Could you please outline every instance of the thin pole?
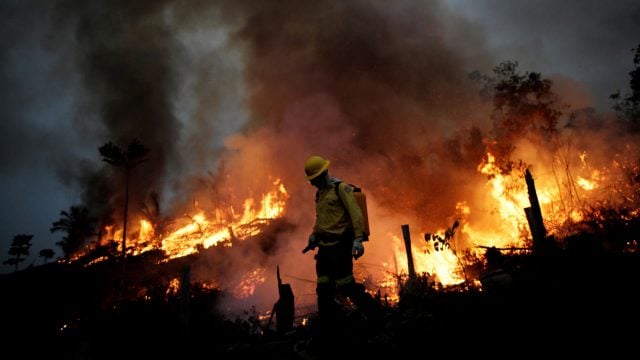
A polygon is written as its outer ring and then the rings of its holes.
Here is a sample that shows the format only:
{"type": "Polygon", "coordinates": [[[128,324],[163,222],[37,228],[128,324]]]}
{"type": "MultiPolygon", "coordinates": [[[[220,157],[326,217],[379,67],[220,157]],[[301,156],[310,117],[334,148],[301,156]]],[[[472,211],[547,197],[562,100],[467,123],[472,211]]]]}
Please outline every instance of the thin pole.
{"type": "Polygon", "coordinates": [[[415,270],[412,254],[411,240],[410,238],[409,225],[407,224],[401,225],[405,246],[407,255],[409,279],[412,283],[416,279],[416,275],[415,270]]]}

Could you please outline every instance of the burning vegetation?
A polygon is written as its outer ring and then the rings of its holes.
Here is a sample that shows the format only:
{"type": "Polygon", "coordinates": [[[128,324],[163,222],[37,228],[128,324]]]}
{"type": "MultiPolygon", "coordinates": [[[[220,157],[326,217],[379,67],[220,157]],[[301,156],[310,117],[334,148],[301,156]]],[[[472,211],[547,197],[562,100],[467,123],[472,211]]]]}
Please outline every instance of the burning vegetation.
{"type": "MultiPolygon", "coordinates": [[[[279,218],[283,215],[288,195],[283,184],[277,179],[273,184],[273,191],[263,195],[259,201],[249,198],[244,201],[241,209],[236,210],[231,206],[215,209],[211,213],[207,214],[195,204],[194,209],[194,214],[184,214],[184,219],[156,219],[163,224],[154,223],[148,218],[131,221],[139,227],[133,227],[126,252],[130,255],[138,255],[148,251],[159,250],[166,256],[166,260],[186,256],[213,246],[231,246],[232,240],[242,240],[259,234],[262,228],[268,225],[271,220],[279,218]]],[[[115,224],[105,226],[101,236],[94,245],[100,247],[116,242],[124,237],[122,230],[115,230],[115,224]]],[[[75,257],[82,256],[82,252],[75,257]]]]}
{"type": "MultiPolygon", "coordinates": [[[[50,230],[66,234],[60,242],[64,257],[46,269],[56,269],[37,282],[60,281],[63,290],[77,296],[76,284],[87,284],[90,309],[67,306],[55,319],[59,337],[73,344],[87,328],[95,340],[110,330],[151,320],[155,314],[169,320],[150,332],[165,340],[176,337],[189,343],[223,333],[216,354],[243,353],[226,345],[274,333],[265,323],[276,299],[274,269],[279,264],[296,297],[296,327],[310,333],[315,284],[311,257],[300,255],[313,222],[313,190],[302,178],[303,159],[312,152],[331,158],[339,177],[358,183],[367,193],[372,236],[364,258],[355,263],[355,274],[384,307],[393,344],[410,344],[425,335],[457,329],[457,323],[491,323],[495,314],[502,326],[518,326],[509,314],[521,305],[533,309],[519,320],[534,325],[563,314],[555,306],[538,306],[545,295],[573,303],[592,289],[587,279],[611,280],[606,290],[635,279],[631,274],[638,266],[640,223],[640,172],[638,74],[640,50],[635,54],[631,95],[616,97],[618,117],[566,105],[550,80],[535,72],[521,72],[515,62],[502,62],[488,75],[468,70],[487,67],[494,59],[481,48],[471,58],[447,40],[467,33],[441,35],[443,9],[429,3],[410,16],[403,4],[390,14],[367,2],[327,3],[288,1],[272,3],[223,2],[204,11],[167,2],[137,8],[117,2],[118,11],[103,13],[95,4],[57,10],[76,19],[79,69],[100,123],[91,135],[113,139],[98,150],[106,164],[65,170],[83,192],[82,204],[63,212],[50,230]],[[212,18],[220,26],[213,49],[197,47],[199,24],[212,18]],[[206,80],[217,65],[229,72],[216,75],[238,85],[240,101],[206,80]],[[210,63],[200,58],[224,51],[236,56],[242,71],[217,58],[210,63]],[[230,323],[221,316],[254,305],[248,320],[230,323]],[[174,92],[176,82],[185,93],[174,92]]],[[[4,281],[14,289],[29,275],[24,272],[4,281]]],[[[569,312],[558,332],[579,316],[569,312]]],[[[62,305],[72,296],[62,295],[53,304],[62,305]]],[[[43,295],[29,289],[28,296],[43,295]]],[[[625,288],[616,298],[629,295],[625,288]]]]}
{"type": "MultiPolygon", "coordinates": [[[[236,288],[245,276],[266,265],[300,269],[293,255],[310,227],[311,195],[301,177],[300,165],[309,153],[319,153],[335,160],[337,175],[357,182],[370,194],[372,237],[367,263],[359,269],[371,284],[391,284],[394,277],[406,271],[406,257],[398,226],[411,224],[416,271],[445,286],[477,281],[478,273],[466,273],[489,247],[527,249],[533,241],[524,209],[530,206],[523,175],[528,168],[535,178],[544,228],[562,248],[564,239],[588,233],[604,245],[633,251],[637,239],[612,239],[601,230],[616,217],[624,229],[638,213],[636,131],[635,93],[615,99],[620,120],[591,110],[571,108],[555,90],[552,81],[535,72],[520,72],[516,62],[501,62],[490,75],[470,70],[490,67],[495,59],[481,47],[469,44],[475,51],[473,57],[448,40],[467,38],[469,30],[461,19],[448,19],[445,10],[434,4],[421,7],[413,15],[421,21],[407,21],[408,9],[399,5],[390,13],[368,3],[336,4],[285,3],[264,5],[226,2],[208,7],[180,6],[168,2],[135,10],[123,6],[117,16],[90,6],[58,9],[60,15],[75,18],[79,70],[99,125],[89,137],[113,140],[99,149],[106,166],[64,169],[83,191],[81,208],[91,214],[77,220],[91,226],[73,234],[61,242],[66,259],[92,265],[115,257],[157,253],[164,262],[258,237],[275,218],[290,223],[293,229],[278,239],[275,252],[256,251],[252,264],[235,269],[233,279],[215,264],[204,265],[196,277],[236,288]],[[225,69],[226,87],[196,80],[212,78],[211,69],[225,69]],[[202,24],[217,23],[206,37],[220,40],[209,47],[200,47],[202,24]],[[226,53],[241,69],[211,55],[226,53]],[[454,233],[445,233],[451,224],[458,224],[454,233]],[[133,46],[144,38],[145,47],[133,46]],[[150,64],[141,59],[157,59],[150,64]]],[[[293,283],[295,292],[314,292],[306,283],[293,283]]],[[[313,278],[313,270],[301,270],[297,277],[313,278]]],[[[389,296],[397,296],[397,289],[389,289],[389,296]]]]}

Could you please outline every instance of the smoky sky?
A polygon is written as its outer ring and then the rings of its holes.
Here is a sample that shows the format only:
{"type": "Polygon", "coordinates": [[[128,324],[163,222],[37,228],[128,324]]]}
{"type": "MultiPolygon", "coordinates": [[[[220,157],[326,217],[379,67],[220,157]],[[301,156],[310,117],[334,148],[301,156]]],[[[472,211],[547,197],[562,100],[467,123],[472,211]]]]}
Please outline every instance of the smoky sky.
{"type": "Polygon", "coordinates": [[[548,75],[563,75],[584,83],[595,105],[602,110],[608,110],[611,104],[607,97],[618,90],[622,92],[628,89],[628,73],[632,68],[633,49],[640,43],[640,3],[632,0],[622,0],[609,2],[572,0],[560,1],[547,0],[529,1],[483,0],[448,0],[454,8],[482,26],[492,52],[501,60],[518,60],[524,69],[542,72],[548,75]]]}
{"type": "MultiPolygon", "coordinates": [[[[290,130],[300,125],[292,118],[308,115],[314,109],[334,104],[337,112],[324,116],[318,111],[315,121],[349,120],[333,125],[355,151],[371,153],[391,163],[390,152],[406,161],[419,161],[411,151],[399,152],[388,149],[418,146],[392,118],[401,117],[426,139],[454,131],[450,118],[471,124],[476,120],[471,109],[460,109],[452,97],[473,103],[474,89],[464,84],[467,73],[476,69],[487,71],[501,60],[517,60],[524,69],[567,79],[585,92],[599,111],[608,111],[607,94],[626,89],[627,74],[631,69],[632,49],[640,40],[639,5],[631,1],[602,2],[598,1],[544,1],[528,2],[451,0],[442,2],[405,1],[391,6],[383,2],[235,2],[107,1],[75,2],[3,1],[0,7],[2,48],[0,55],[1,100],[0,183],[5,193],[0,211],[0,256],[4,261],[12,236],[22,233],[35,234],[32,255],[49,246],[61,253],[48,229],[60,211],[76,204],[102,202],[114,207],[121,199],[121,193],[90,185],[97,175],[115,176],[101,161],[96,148],[108,140],[123,144],[137,136],[152,150],[135,189],[137,204],[152,190],[180,201],[180,191],[192,185],[182,179],[215,172],[218,159],[225,158],[225,139],[232,134],[255,129],[266,122],[292,136],[304,133],[314,143],[307,129],[290,130]],[[348,138],[355,128],[366,141],[348,138]]],[[[281,158],[287,150],[278,148],[273,153],[281,158]]],[[[38,259],[33,255],[23,266],[38,259]]]]}

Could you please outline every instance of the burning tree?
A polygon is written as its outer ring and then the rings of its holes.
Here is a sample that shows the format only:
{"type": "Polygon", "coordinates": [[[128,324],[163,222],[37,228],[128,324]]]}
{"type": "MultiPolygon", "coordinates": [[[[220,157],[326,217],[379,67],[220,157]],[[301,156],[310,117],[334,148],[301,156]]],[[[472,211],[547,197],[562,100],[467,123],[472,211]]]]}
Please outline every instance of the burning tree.
{"type": "Polygon", "coordinates": [[[130,176],[133,169],[138,165],[146,160],[145,156],[150,151],[137,139],[133,139],[128,146],[126,152],[116,145],[111,142],[108,142],[99,148],[99,151],[102,156],[104,161],[116,167],[123,169],[125,178],[125,195],[123,223],[122,244],[122,258],[125,259],[126,253],[127,218],[128,213],[129,189],[130,176]]]}
{"type": "Polygon", "coordinates": [[[562,116],[565,105],[561,102],[557,94],[552,91],[552,81],[542,77],[540,73],[532,72],[520,73],[517,68],[519,63],[508,61],[500,64],[493,69],[494,76],[484,75],[476,71],[469,76],[474,80],[483,83],[482,95],[493,102],[493,111],[491,115],[493,122],[493,141],[489,146],[489,151],[494,154],[500,163],[498,165],[504,174],[510,173],[517,164],[509,158],[515,149],[515,143],[519,138],[534,135],[549,141],[557,132],[558,119],[562,116]]]}
{"type": "MultiPolygon", "coordinates": [[[[585,231],[599,233],[601,238],[618,243],[624,242],[622,233],[629,233],[639,208],[640,168],[634,143],[625,141],[625,134],[636,126],[637,110],[640,103],[638,80],[640,76],[640,53],[636,52],[634,62],[636,69],[630,73],[632,94],[619,101],[615,107],[620,117],[631,121],[612,125],[603,117],[584,110],[570,114],[566,128],[559,129],[558,125],[566,107],[552,90],[553,83],[539,74],[531,72],[519,73],[515,62],[502,63],[494,69],[494,76],[488,76],[475,72],[470,76],[484,85],[480,93],[493,102],[492,118],[493,122],[492,136],[487,142],[487,157],[479,167],[479,171],[487,175],[492,186],[492,196],[500,202],[500,213],[507,205],[517,212],[511,220],[520,225],[522,217],[521,209],[528,205],[523,186],[523,175],[534,159],[538,174],[547,172],[553,176],[541,177],[540,193],[544,216],[551,234],[562,237],[572,236],[585,231]],[[588,152],[591,147],[603,145],[597,139],[603,139],[609,148],[607,156],[599,159],[595,152],[588,152]],[[604,234],[602,229],[625,228],[615,234],[604,234]],[[615,136],[616,144],[606,140],[607,135],[615,136]],[[516,146],[521,148],[516,152],[516,146]]],[[[521,235],[528,237],[528,230],[521,235]]]]}

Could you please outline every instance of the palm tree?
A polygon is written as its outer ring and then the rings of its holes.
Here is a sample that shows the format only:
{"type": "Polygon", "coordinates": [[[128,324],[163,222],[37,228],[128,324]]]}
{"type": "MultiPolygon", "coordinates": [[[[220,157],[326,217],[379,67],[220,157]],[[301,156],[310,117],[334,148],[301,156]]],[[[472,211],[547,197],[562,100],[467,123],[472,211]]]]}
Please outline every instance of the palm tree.
{"type": "Polygon", "coordinates": [[[46,264],[49,259],[53,258],[53,257],[55,254],[54,250],[49,248],[45,249],[40,250],[39,255],[39,256],[43,258],[43,263],[46,264]]]}
{"type": "Polygon", "coordinates": [[[32,245],[30,242],[34,235],[19,234],[14,236],[13,241],[9,250],[9,254],[15,257],[7,259],[3,264],[11,265],[15,265],[15,272],[17,272],[19,263],[25,260],[22,256],[27,256],[30,254],[29,249],[32,245]]]}
{"type": "Polygon", "coordinates": [[[89,214],[89,210],[85,207],[71,206],[68,212],[64,210],[60,212],[60,219],[54,222],[50,230],[53,233],[59,231],[66,233],[62,240],[56,243],[63,250],[65,260],[68,260],[70,256],[78,250],[85,242],[87,238],[96,235],[95,229],[97,220],[89,214]]]}
{"type": "Polygon", "coordinates": [[[108,142],[98,149],[104,161],[112,165],[123,169],[125,174],[125,194],[124,215],[124,219],[122,245],[122,258],[124,262],[126,255],[126,244],[127,222],[129,195],[129,182],[132,169],[146,160],[145,156],[149,150],[137,139],[133,139],[125,152],[119,147],[111,142],[108,142]]]}

